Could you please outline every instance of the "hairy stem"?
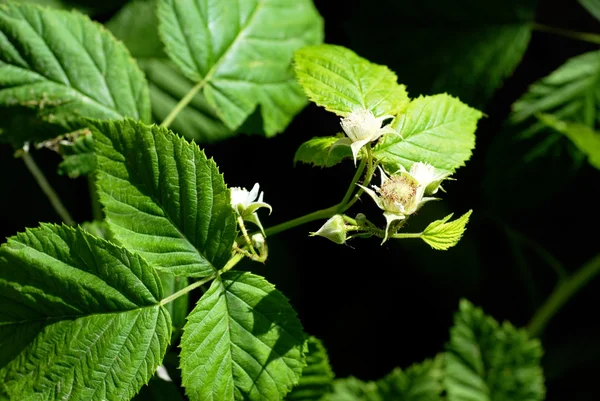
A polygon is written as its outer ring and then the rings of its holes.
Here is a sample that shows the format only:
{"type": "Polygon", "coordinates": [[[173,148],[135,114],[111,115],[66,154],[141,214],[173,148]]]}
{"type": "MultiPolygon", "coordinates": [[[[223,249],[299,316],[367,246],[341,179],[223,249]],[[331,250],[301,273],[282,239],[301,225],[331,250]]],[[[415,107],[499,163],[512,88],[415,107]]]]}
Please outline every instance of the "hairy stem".
{"type": "Polygon", "coordinates": [[[159,305],[163,306],[167,304],[197,288],[214,279],[218,276],[228,271],[241,261],[244,255],[237,253],[232,256],[227,263],[222,269],[203,279],[195,282],[176,292],[160,301],[159,305]]]}
{"type": "Polygon", "coordinates": [[[536,337],[540,335],[552,317],[561,309],[564,304],[600,272],[600,254],[598,254],[590,260],[569,277],[560,282],[545,302],[536,312],[527,327],[528,332],[532,337],[536,337]]]}
{"type": "Polygon", "coordinates": [[[596,44],[600,44],[600,35],[596,34],[580,32],[573,31],[560,28],[553,27],[538,23],[533,23],[533,29],[542,32],[550,33],[565,37],[582,41],[596,44]]]}
{"type": "Polygon", "coordinates": [[[193,87],[190,90],[178,103],[160,125],[163,127],[168,128],[175,119],[180,112],[190,103],[193,98],[204,86],[206,82],[206,78],[198,83],[193,87]]]}
{"type": "Polygon", "coordinates": [[[39,168],[29,151],[29,146],[27,143],[23,149],[22,157],[25,164],[28,169],[33,176],[40,187],[49,200],[52,206],[65,224],[72,226],[76,224],[68,211],[63,204],[60,198],[49,183],[43,173],[39,168]]]}

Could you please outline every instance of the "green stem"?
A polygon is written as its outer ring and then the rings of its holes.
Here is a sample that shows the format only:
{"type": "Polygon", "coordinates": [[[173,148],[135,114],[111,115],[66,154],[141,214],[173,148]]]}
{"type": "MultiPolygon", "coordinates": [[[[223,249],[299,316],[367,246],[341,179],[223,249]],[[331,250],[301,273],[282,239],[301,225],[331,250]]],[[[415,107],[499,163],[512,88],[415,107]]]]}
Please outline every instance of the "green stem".
{"type": "Polygon", "coordinates": [[[163,127],[168,128],[175,119],[180,112],[188,105],[196,94],[202,89],[206,82],[206,78],[196,84],[178,103],[160,125],[163,127]]]}
{"type": "Polygon", "coordinates": [[[344,197],[338,205],[345,205],[349,202],[356,187],[355,185],[361,177],[367,163],[367,161],[363,158],[360,163],[353,177],[344,197]]]}
{"type": "Polygon", "coordinates": [[[421,238],[422,234],[423,233],[398,233],[390,236],[390,238],[395,238],[399,239],[406,238],[421,238]]]}
{"type": "Polygon", "coordinates": [[[244,255],[237,253],[239,254],[234,254],[231,258],[223,268],[217,272],[201,280],[197,281],[178,291],[160,301],[159,305],[163,306],[186,294],[195,289],[214,279],[218,276],[228,271],[241,261],[244,255]]]}
{"type": "Polygon", "coordinates": [[[241,216],[238,216],[237,221],[247,245],[249,248],[252,255],[257,256],[258,256],[252,244],[252,242],[245,227],[244,221],[243,220],[241,216]]]}
{"type": "Polygon", "coordinates": [[[60,198],[49,183],[43,173],[39,168],[30,153],[28,143],[23,149],[22,156],[24,163],[42,190],[49,200],[54,209],[61,218],[65,224],[72,226],[76,224],[66,208],[64,206],[60,198]]]}
{"type": "MultiPolygon", "coordinates": [[[[365,187],[369,185],[373,176],[374,171],[375,167],[373,164],[373,157],[371,148],[367,146],[367,173],[363,185],[365,187]]],[[[359,187],[358,191],[352,199],[347,203],[342,204],[342,208],[341,212],[343,213],[354,205],[364,191],[365,190],[359,187]]],[[[352,189],[353,190],[356,183],[360,177],[355,177],[352,182],[349,190],[350,194],[352,189]]]]}
{"type": "Polygon", "coordinates": [[[306,223],[316,220],[329,218],[338,213],[339,209],[339,205],[335,205],[325,209],[319,210],[297,218],[288,221],[272,227],[266,229],[265,232],[267,238],[271,236],[281,232],[306,223]]]}
{"type": "MultiPolygon", "coordinates": [[[[345,212],[356,200],[356,196],[352,197],[356,184],[360,178],[367,164],[371,165],[370,148],[369,153],[368,161],[363,158],[353,177],[349,186],[341,202],[331,207],[319,210],[266,229],[265,231],[266,237],[273,235],[292,228],[312,221],[329,218],[337,214],[345,212]]],[[[370,180],[369,171],[368,172],[365,181],[370,180]]]]}
{"type": "Polygon", "coordinates": [[[533,23],[533,29],[542,32],[550,33],[582,41],[596,44],[600,44],[600,35],[590,33],[578,32],[559,28],[553,27],[538,23],[533,23]]]}
{"type": "Polygon", "coordinates": [[[532,337],[536,337],[541,334],[551,318],[557,313],[566,302],[600,272],[600,254],[599,253],[569,277],[561,281],[541,307],[538,309],[528,325],[527,330],[532,337]]]}

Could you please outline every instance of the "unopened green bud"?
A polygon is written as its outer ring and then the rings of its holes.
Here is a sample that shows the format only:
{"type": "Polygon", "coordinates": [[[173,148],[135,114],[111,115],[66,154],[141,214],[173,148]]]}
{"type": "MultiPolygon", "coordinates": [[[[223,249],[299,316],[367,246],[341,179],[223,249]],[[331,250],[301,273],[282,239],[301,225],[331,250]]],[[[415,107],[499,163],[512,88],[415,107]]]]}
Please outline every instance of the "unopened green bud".
{"type": "Polygon", "coordinates": [[[338,244],[345,244],[347,237],[346,225],[343,216],[338,214],[328,219],[318,231],[309,233],[312,236],[321,236],[326,238],[338,244]]]}

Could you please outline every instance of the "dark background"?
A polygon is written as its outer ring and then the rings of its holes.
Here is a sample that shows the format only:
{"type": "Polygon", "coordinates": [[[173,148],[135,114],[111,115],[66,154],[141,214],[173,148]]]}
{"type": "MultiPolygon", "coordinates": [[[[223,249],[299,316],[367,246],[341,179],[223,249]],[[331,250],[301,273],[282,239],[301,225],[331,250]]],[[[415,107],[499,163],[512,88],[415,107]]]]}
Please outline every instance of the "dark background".
{"type": "MultiPolygon", "coordinates": [[[[475,99],[469,103],[484,110],[488,116],[480,121],[474,157],[454,175],[457,181],[447,182],[443,202],[429,204],[406,225],[408,231],[419,231],[429,222],[454,211],[458,216],[470,209],[475,210],[463,241],[447,252],[435,251],[417,240],[389,241],[381,247],[378,239],[354,240],[344,247],[320,238],[308,238],[308,231],[316,231],[321,223],[314,222],[269,238],[270,256],[266,265],[245,263],[241,266],[267,277],[290,299],[307,332],[322,339],[329,352],[333,368],[339,377],[354,375],[364,380],[380,378],[396,366],[404,367],[442,352],[459,298],[465,297],[499,320],[508,320],[517,326],[525,326],[556,283],[556,275],[538,255],[526,247],[515,253],[506,231],[507,226],[534,240],[553,254],[571,272],[598,252],[598,201],[592,190],[598,186],[599,172],[585,164],[566,179],[538,171],[539,179],[549,183],[540,193],[528,190],[538,179],[492,180],[494,165],[488,161],[500,157],[518,163],[518,154],[498,154],[494,143],[508,132],[502,127],[513,102],[534,82],[576,55],[599,48],[594,45],[535,31],[521,64],[488,102],[475,99]]],[[[326,170],[291,163],[297,146],[314,136],[331,135],[339,131],[339,118],[311,104],[297,117],[284,133],[272,139],[246,135],[204,147],[208,155],[214,157],[230,186],[250,187],[258,181],[274,211],[270,217],[263,213],[262,223],[267,227],[339,202],[354,171],[350,161],[326,170]]],[[[549,400],[598,400],[595,381],[600,369],[600,330],[597,326],[600,285],[598,278],[576,295],[551,322],[541,338],[546,353],[544,360],[549,400]]],[[[396,71],[412,97],[429,92],[422,71],[409,69],[411,55],[404,55],[400,44],[411,38],[393,36],[403,23],[401,6],[390,6],[401,1],[336,2],[324,0],[315,2],[325,21],[326,42],[347,46],[376,63],[385,64],[396,71]],[[391,40],[379,40],[383,31],[391,40]]],[[[1,145],[0,237],[9,236],[41,222],[60,222],[43,194],[9,145],[1,145]]],[[[45,150],[33,154],[78,223],[92,219],[86,178],[72,180],[54,173],[60,157],[45,150]]],[[[544,24],[580,31],[600,33],[600,24],[575,1],[539,1],[535,20],[544,24]]],[[[350,212],[360,211],[383,224],[380,212],[365,196],[350,212]]],[[[116,3],[94,17],[106,22],[120,6],[116,3]]],[[[569,162],[561,159],[551,161],[556,165],[569,162]]],[[[458,24],[453,29],[465,29],[458,24]]]]}

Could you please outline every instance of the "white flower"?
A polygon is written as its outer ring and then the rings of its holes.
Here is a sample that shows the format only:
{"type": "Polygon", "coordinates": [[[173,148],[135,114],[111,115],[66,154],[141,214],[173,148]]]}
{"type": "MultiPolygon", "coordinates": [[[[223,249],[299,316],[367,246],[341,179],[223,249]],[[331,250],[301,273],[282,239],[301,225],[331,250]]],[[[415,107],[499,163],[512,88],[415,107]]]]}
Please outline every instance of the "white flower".
{"type": "Polygon", "coordinates": [[[361,109],[354,111],[341,120],[341,125],[348,138],[343,138],[334,143],[333,147],[341,145],[350,146],[353,154],[355,165],[358,153],[363,146],[370,142],[375,141],[383,135],[388,133],[400,135],[395,130],[388,126],[382,128],[381,126],[384,120],[394,117],[386,115],[377,118],[370,110],[361,109]]]}
{"type": "MultiPolygon", "coordinates": [[[[440,187],[440,185],[443,180],[448,178],[451,173],[443,170],[438,170],[433,166],[427,163],[417,162],[412,165],[409,174],[416,179],[420,187],[423,187],[425,194],[429,195],[437,192],[440,187]]],[[[402,166],[400,171],[406,171],[402,166]]]]}
{"type": "Polygon", "coordinates": [[[388,237],[390,227],[393,222],[403,220],[415,212],[425,203],[439,198],[424,197],[426,190],[434,181],[431,180],[438,177],[435,172],[429,169],[428,165],[419,162],[412,166],[410,173],[402,169],[395,174],[388,177],[380,166],[379,169],[381,176],[381,187],[373,186],[375,191],[358,184],[374,200],[378,207],[384,211],[384,216],[386,219],[386,226],[384,238],[382,243],[386,241],[388,237]]]}
{"type": "Polygon", "coordinates": [[[272,211],[272,207],[263,201],[264,192],[259,192],[259,185],[257,182],[249,192],[246,188],[232,187],[230,191],[231,195],[231,204],[234,209],[244,221],[248,221],[256,224],[264,235],[264,230],[256,212],[260,208],[264,207],[269,209],[270,214],[272,211]]]}

